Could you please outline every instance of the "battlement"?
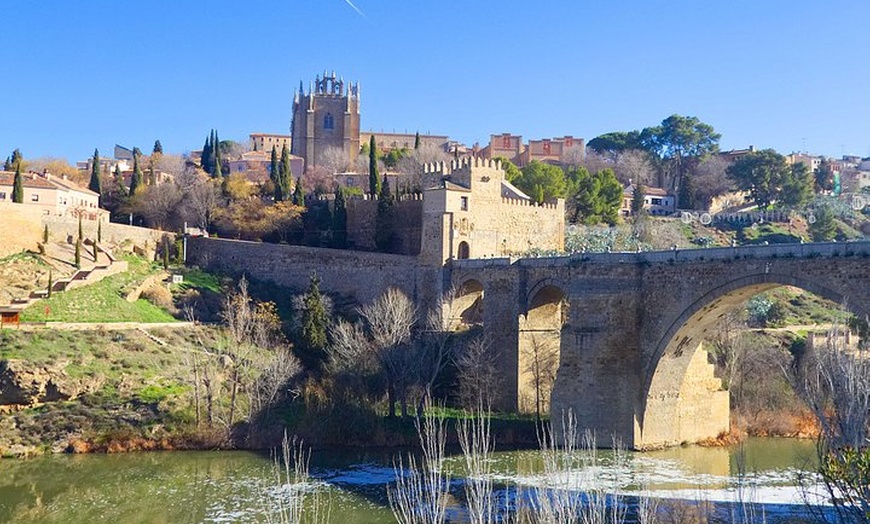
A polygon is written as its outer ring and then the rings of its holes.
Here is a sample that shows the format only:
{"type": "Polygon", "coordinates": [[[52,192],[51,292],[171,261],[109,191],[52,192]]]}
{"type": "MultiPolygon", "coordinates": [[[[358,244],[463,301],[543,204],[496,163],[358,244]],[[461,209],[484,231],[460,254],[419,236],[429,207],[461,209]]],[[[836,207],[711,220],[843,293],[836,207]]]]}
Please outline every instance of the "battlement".
{"type": "Polygon", "coordinates": [[[484,159],[477,157],[465,157],[467,158],[456,159],[446,162],[441,162],[427,163],[423,165],[423,172],[426,174],[440,174],[444,176],[448,176],[460,171],[470,172],[474,168],[482,168],[498,170],[503,172],[501,160],[484,159]]]}
{"type": "Polygon", "coordinates": [[[548,210],[556,210],[560,209],[558,202],[545,202],[539,204],[533,201],[522,199],[516,199],[503,197],[501,200],[504,205],[523,207],[535,207],[548,210]]]}

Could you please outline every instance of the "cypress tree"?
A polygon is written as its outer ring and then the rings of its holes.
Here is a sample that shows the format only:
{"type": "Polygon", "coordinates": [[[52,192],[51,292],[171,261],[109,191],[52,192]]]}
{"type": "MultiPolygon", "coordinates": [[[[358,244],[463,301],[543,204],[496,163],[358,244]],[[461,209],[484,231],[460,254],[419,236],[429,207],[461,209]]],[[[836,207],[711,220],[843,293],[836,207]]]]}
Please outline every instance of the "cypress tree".
{"type": "Polygon", "coordinates": [[[114,171],[114,178],[118,193],[122,196],[127,196],[127,189],[124,184],[123,174],[120,169],[119,165],[116,164],[114,171]]]}
{"type": "MultiPolygon", "coordinates": [[[[291,196],[292,176],[290,154],[286,144],[282,146],[281,159],[278,171],[278,182],[276,186],[276,194],[280,191],[280,198],[276,199],[280,201],[289,200],[291,196]]],[[[295,193],[293,196],[294,203],[298,205],[304,205],[304,202],[300,204],[296,202],[295,193]]],[[[299,182],[297,186],[302,185],[299,182]]]]}
{"type": "Polygon", "coordinates": [[[159,139],[155,141],[154,146],[152,152],[152,154],[163,154],[163,150],[162,145],[159,139]]]}
{"type": "Polygon", "coordinates": [[[19,149],[15,149],[10,157],[7,158],[4,164],[4,171],[12,171],[16,169],[23,159],[19,149]]]}
{"type": "Polygon", "coordinates": [[[395,200],[391,193],[388,180],[384,177],[377,206],[375,237],[375,243],[378,250],[385,252],[390,252],[393,247],[395,236],[395,200]]]}
{"type": "Polygon", "coordinates": [[[633,214],[637,214],[643,211],[644,207],[645,191],[644,185],[638,184],[634,189],[633,196],[632,194],[631,210],[633,214]]]}
{"type": "Polygon", "coordinates": [[[20,161],[15,164],[15,173],[13,185],[12,197],[12,201],[16,203],[23,203],[24,197],[23,185],[23,181],[21,171],[20,161]]]}
{"type": "Polygon", "coordinates": [[[163,266],[164,270],[167,270],[169,266],[169,248],[168,243],[164,242],[164,246],[162,251],[162,258],[163,266]]]}
{"type": "Polygon", "coordinates": [[[49,229],[47,224],[45,224],[43,234],[43,243],[47,243],[49,240],[49,229]]]}
{"type": "Polygon", "coordinates": [[[212,175],[217,178],[223,177],[222,170],[222,163],[221,158],[220,143],[217,132],[218,131],[214,130],[214,138],[212,148],[213,153],[212,160],[213,168],[212,175]]]}
{"type": "Polygon", "coordinates": [[[80,238],[76,241],[75,248],[75,253],[74,257],[75,263],[75,267],[80,270],[81,266],[81,254],[82,242],[80,238]]]}
{"type": "Polygon", "coordinates": [[[278,155],[275,147],[273,146],[271,153],[269,176],[274,188],[273,192],[275,201],[277,202],[282,200],[282,194],[279,185],[280,176],[279,169],[278,155]]]}
{"type": "Polygon", "coordinates": [[[201,158],[201,167],[206,173],[211,174],[210,168],[211,154],[211,143],[212,135],[210,134],[206,139],[205,143],[203,147],[201,158]]]}
{"type": "Polygon", "coordinates": [[[293,204],[298,206],[305,207],[305,197],[301,182],[301,176],[297,180],[293,194],[292,199],[293,204]]]}
{"type": "Polygon", "coordinates": [[[287,200],[287,198],[290,194],[290,187],[293,186],[293,170],[291,169],[290,158],[290,150],[285,143],[281,148],[281,191],[284,196],[283,196],[282,200],[287,200]]]}
{"type": "Polygon", "coordinates": [[[102,221],[98,221],[97,236],[97,242],[100,242],[101,244],[101,227],[102,221]]]}
{"type": "Polygon", "coordinates": [[[370,193],[373,197],[380,194],[381,190],[381,183],[378,171],[378,163],[376,143],[374,135],[372,135],[370,139],[369,150],[369,185],[370,193]]]}
{"type": "Polygon", "coordinates": [[[96,148],[94,154],[92,161],[92,165],[91,176],[88,188],[99,195],[100,199],[102,198],[101,173],[99,152],[96,148]]]}
{"type": "Polygon", "coordinates": [[[78,239],[81,240],[84,238],[83,231],[83,227],[81,215],[78,220],[78,239]]]}
{"type": "Polygon", "coordinates": [[[53,274],[51,268],[49,271],[47,293],[46,297],[51,299],[53,284],[53,274]]]}
{"type": "Polygon", "coordinates": [[[139,189],[143,184],[143,176],[139,162],[139,156],[134,150],[134,166],[129,189],[129,195],[134,196],[139,189]]]}
{"type": "Polygon", "coordinates": [[[334,203],[332,218],[332,233],[333,247],[343,249],[347,247],[347,210],[346,199],[343,187],[339,186],[336,192],[334,203]]]}
{"type": "Polygon", "coordinates": [[[415,150],[419,149],[420,145],[420,136],[419,132],[416,132],[415,135],[414,148],[415,150]]]}
{"type": "Polygon", "coordinates": [[[683,177],[683,183],[679,190],[679,207],[683,209],[694,209],[695,207],[694,195],[695,191],[692,176],[687,172],[683,177]]]}
{"type": "Polygon", "coordinates": [[[98,262],[98,247],[96,242],[92,242],[92,252],[95,264],[96,263],[98,262]]]}
{"type": "Polygon", "coordinates": [[[299,343],[296,347],[297,355],[307,370],[315,372],[319,371],[326,358],[327,332],[329,321],[319,288],[320,279],[312,272],[308,289],[303,298],[303,307],[301,313],[301,318],[299,338],[299,343]]]}

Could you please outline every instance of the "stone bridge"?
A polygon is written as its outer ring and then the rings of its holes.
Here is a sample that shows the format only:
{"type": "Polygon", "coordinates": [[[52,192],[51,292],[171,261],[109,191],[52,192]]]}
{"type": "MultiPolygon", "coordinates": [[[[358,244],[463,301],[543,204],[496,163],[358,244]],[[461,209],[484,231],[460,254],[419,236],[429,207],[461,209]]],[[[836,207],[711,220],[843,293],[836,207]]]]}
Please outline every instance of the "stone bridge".
{"type": "Polygon", "coordinates": [[[700,343],[724,314],[743,305],[750,296],[781,285],[796,286],[843,305],[862,317],[870,314],[870,242],[792,244],[637,253],[580,254],[555,258],[453,260],[443,267],[425,265],[417,257],[214,239],[190,238],[188,262],[229,274],[243,274],[301,292],[315,270],[322,279],[321,290],[365,303],[380,295],[389,285],[400,288],[426,311],[451,287],[458,293],[444,317],[480,325],[497,352],[502,379],[495,398],[497,407],[507,410],[533,411],[550,397],[553,417],[571,408],[582,427],[593,429],[604,447],[615,434],[627,448],[643,449],[697,441],[729,430],[728,394],[717,379],[700,343]],[[551,391],[543,391],[551,381],[534,379],[550,373],[556,375],[551,391]]]}
{"type": "Polygon", "coordinates": [[[594,430],[601,446],[608,446],[615,435],[628,448],[643,449],[695,442],[729,430],[729,397],[714,373],[700,342],[725,314],[743,305],[750,296],[782,285],[795,286],[844,305],[862,317],[870,314],[870,241],[842,243],[817,243],[632,253],[580,254],[561,258],[456,260],[447,266],[445,278],[458,292],[453,314],[471,323],[482,323],[484,332],[497,350],[504,375],[497,404],[505,409],[535,410],[540,373],[558,369],[552,389],[551,406],[553,419],[571,408],[581,427],[594,430]]]}

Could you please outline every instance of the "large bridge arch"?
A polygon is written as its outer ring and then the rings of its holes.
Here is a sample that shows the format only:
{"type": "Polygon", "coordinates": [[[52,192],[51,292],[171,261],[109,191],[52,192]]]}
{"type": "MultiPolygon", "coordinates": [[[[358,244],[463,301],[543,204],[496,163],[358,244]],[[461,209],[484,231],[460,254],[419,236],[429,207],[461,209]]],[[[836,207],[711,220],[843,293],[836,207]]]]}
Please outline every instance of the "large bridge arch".
{"type": "Polygon", "coordinates": [[[635,438],[635,448],[661,447],[699,441],[730,430],[730,409],[728,392],[722,389],[721,381],[713,375],[713,366],[707,362],[707,353],[702,347],[702,342],[725,315],[743,306],[748,299],[757,294],[782,286],[796,287],[836,303],[845,304],[854,314],[867,315],[860,305],[849,304],[847,290],[839,290],[819,282],[791,274],[763,272],[734,279],[710,289],[684,309],[669,325],[652,349],[644,363],[640,408],[637,418],[639,433],[635,438]]]}

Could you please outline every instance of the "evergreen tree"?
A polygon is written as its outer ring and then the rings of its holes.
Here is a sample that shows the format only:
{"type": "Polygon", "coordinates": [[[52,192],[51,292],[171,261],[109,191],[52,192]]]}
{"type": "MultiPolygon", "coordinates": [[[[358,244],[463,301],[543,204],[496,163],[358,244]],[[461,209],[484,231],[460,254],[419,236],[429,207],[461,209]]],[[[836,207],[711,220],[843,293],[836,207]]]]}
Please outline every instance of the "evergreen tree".
{"type": "Polygon", "coordinates": [[[210,167],[212,148],[211,141],[214,135],[210,134],[206,139],[205,143],[203,147],[201,158],[201,167],[206,173],[211,174],[210,167]]]}
{"type": "Polygon", "coordinates": [[[278,155],[275,147],[273,146],[271,153],[269,176],[274,188],[273,192],[275,201],[277,202],[282,200],[282,194],[279,185],[280,175],[279,168],[278,155]]]}
{"type": "Polygon", "coordinates": [[[296,182],[295,187],[293,194],[292,199],[293,204],[298,206],[305,207],[305,197],[303,188],[301,182],[301,177],[299,177],[296,182]]]}
{"type": "Polygon", "coordinates": [[[48,243],[49,239],[49,229],[47,224],[45,224],[43,234],[43,243],[48,243]]]}
{"type": "Polygon", "coordinates": [[[102,198],[101,170],[100,169],[100,157],[97,149],[95,149],[94,155],[92,161],[92,167],[90,181],[87,188],[96,193],[102,198]]]}
{"type": "Polygon", "coordinates": [[[378,250],[385,252],[389,252],[393,249],[395,240],[395,200],[391,193],[388,180],[384,177],[377,205],[376,225],[375,234],[375,243],[378,250]]]}
{"type": "Polygon", "coordinates": [[[347,247],[347,207],[345,193],[343,187],[339,186],[336,192],[334,203],[332,218],[332,235],[333,247],[343,249],[347,247]]]}
{"type": "Polygon", "coordinates": [[[135,150],[133,156],[134,162],[133,173],[131,178],[129,190],[129,194],[131,197],[134,196],[139,189],[143,184],[143,174],[140,167],[139,162],[139,156],[135,150]]]}
{"type": "MultiPolygon", "coordinates": [[[[282,201],[291,199],[291,189],[293,181],[292,177],[290,153],[285,143],[282,147],[280,164],[278,170],[278,180],[276,186],[276,201],[282,201]]],[[[294,194],[293,201],[297,203],[294,194]]],[[[301,185],[298,182],[297,187],[301,185]]]]}
{"type": "Polygon", "coordinates": [[[102,221],[98,221],[97,236],[97,242],[100,243],[101,243],[101,233],[102,235],[101,227],[102,221]]]}
{"type": "Polygon", "coordinates": [[[211,173],[215,178],[219,178],[223,176],[222,171],[222,161],[220,147],[220,143],[217,132],[218,131],[214,130],[214,137],[212,147],[213,156],[212,159],[213,169],[211,173]]]}
{"type": "Polygon", "coordinates": [[[116,164],[114,171],[114,178],[117,190],[119,195],[123,197],[127,195],[127,189],[124,184],[123,174],[120,169],[119,165],[116,164]]]}
{"type": "Polygon", "coordinates": [[[157,184],[156,172],[154,166],[154,157],[152,156],[149,162],[149,169],[148,184],[152,186],[157,184]]]}
{"type": "Polygon", "coordinates": [[[835,238],[837,231],[837,227],[833,211],[829,205],[825,204],[816,209],[814,215],[815,220],[809,226],[809,232],[813,241],[818,242],[829,241],[835,238]]]}
{"type": "Polygon", "coordinates": [[[641,184],[637,184],[634,189],[632,197],[631,208],[632,214],[636,214],[640,213],[644,210],[645,190],[644,186],[641,184]]]}
{"type": "Polygon", "coordinates": [[[83,227],[81,215],[78,220],[78,239],[81,240],[84,238],[83,231],[83,227]]]}
{"type": "Polygon", "coordinates": [[[300,329],[298,335],[298,343],[295,347],[296,354],[307,370],[318,373],[326,359],[327,335],[329,320],[323,298],[319,289],[320,280],[315,273],[312,273],[308,290],[304,296],[300,322],[300,329]]]}
{"type": "Polygon", "coordinates": [[[420,136],[419,132],[416,132],[415,135],[414,148],[415,150],[419,149],[420,145],[420,136]]]}
{"type": "Polygon", "coordinates": [[[159,139],[157,140],[156,140],[153,147],[152,154],[163,154],[163,150],[162,145],[159,139]]]}
{"type": "Polygon", "coordinates": [[[24,199],[23,182],[21,171],[21,162],[19,161],[15,163],[15,172],[13,185],[12,198],[13,203],[23,203],[24,199]]]}
{"type": "Polygon", "coordinates": [[[96,242],[92,242],[92,253],[95,264],[98,262],[98,246],[96,242]]]}
{"type": "Polygon", "coordinates": [[[51,269],[49,271],[47,290],[46,298],[50,299],[52,295],[53,281],[53,273],[51,269]]]}
{"type": "Polygon", "coordinates": [[[74,259],[76,268],[79,269],[81,268],[81,254],[82,242],[80,238],[76,241],[75,248],[75,252],[74,259]]]}
{"type": "Polygon", "coordinates": [[[372,135],[370,139],[369,148],[369,187],[371,196],[379,195],[381,191],[381,182],[378,170],[378,163],[376,143],[374,135],[372,135]]]}
{"type": "Polygon", "coordinates": [[[695,209],[695,195],[693,179],[691,173],[687,172],[682,176],[682,184],[679,188],[679,192],[678,196],[679,200],[679,208],[684,209],[695,209]]]}
{"type": "Polygon", "coordinates": [[[14,171],[23,159],[19,149],[15,149],[10,157],[7,158],[4,164],[4,171],[14,171]]]}

